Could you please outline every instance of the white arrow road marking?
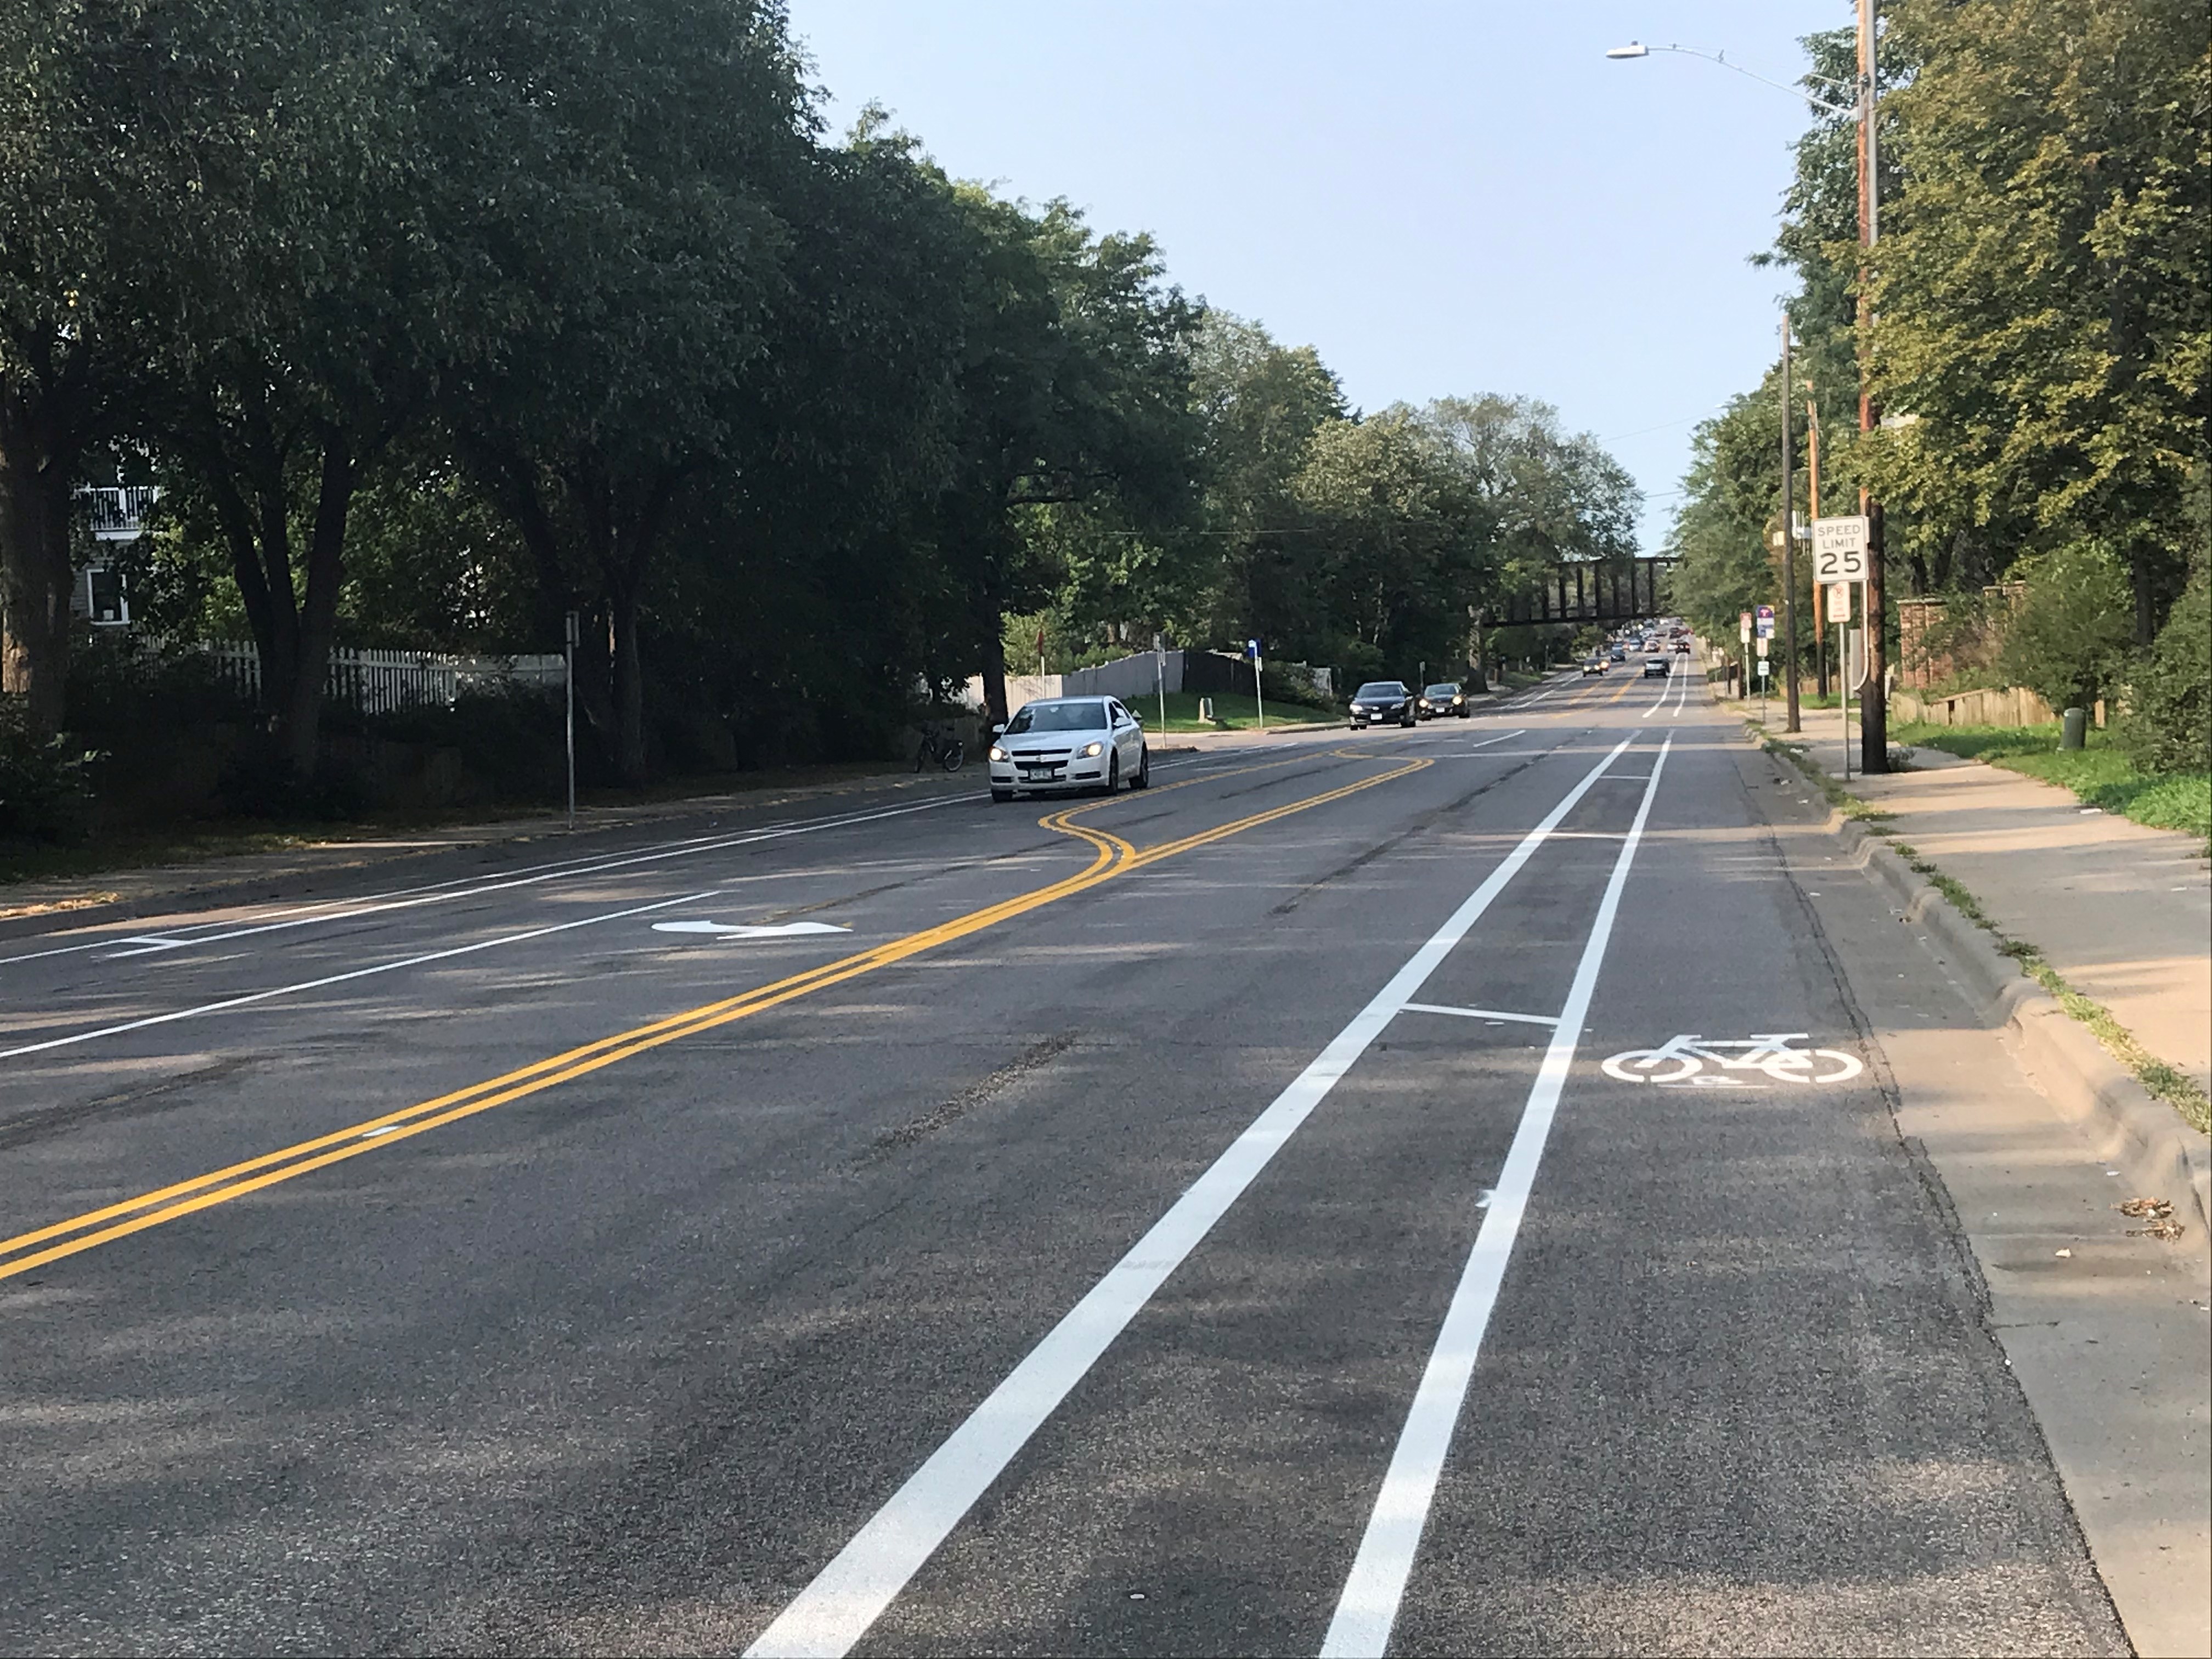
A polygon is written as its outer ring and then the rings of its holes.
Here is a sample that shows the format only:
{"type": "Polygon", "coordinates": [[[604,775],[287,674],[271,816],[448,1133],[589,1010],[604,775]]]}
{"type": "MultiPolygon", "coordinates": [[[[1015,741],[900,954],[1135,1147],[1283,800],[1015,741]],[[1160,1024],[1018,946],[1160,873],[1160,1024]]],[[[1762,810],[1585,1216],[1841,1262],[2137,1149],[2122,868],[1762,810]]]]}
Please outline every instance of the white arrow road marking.
{"type": "Polygon", "coordinates": [[[807,921],[801,921],[776,925],[729,925],[709,921],[679,921],[653,923],[653,931],[678,933],[713,935],[750,939],[777,938],[850,933],[850,927],[807,921]]]}

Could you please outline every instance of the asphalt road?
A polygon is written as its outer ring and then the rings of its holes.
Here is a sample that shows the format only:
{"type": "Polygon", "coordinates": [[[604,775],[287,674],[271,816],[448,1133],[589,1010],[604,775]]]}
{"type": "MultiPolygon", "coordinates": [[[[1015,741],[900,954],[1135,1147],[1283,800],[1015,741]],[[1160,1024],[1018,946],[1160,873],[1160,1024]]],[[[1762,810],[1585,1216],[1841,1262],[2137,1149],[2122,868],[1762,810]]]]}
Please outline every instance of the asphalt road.
{"type": "Polygon", "coordinates": [[[1733,722],[1671,682],[1563,680],[1480,719],[1174,757],[1146,793],[994,807],[976,793],[883,795],[594,838],[554,854],[477,853],[183,915],[0,933],[0,1647],[24,1652],[611,1651],[1057,1653],[2126,1650],[1944,1200],[1893,1123],[1885,1076],[1811,906],[1775,854],[1733,722]]]}

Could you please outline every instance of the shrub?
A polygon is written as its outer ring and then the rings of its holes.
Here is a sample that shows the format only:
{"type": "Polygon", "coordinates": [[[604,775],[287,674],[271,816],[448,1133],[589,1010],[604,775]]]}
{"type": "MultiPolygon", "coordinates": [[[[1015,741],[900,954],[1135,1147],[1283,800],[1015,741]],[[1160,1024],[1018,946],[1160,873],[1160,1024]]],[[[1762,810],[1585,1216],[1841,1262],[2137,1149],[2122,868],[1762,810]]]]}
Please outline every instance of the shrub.
{"type": "Polygon", "coordinates": [[[204,652],[116,630],[89,631],[72,647],[68,673],[67,704],[72,727],[89,733],[142,735],[150,731],[172,732],[215,722],[239,722],[252,718],[252,702],[222,674],[214,659],[204,652]]]}
{"type": "Polygon", "coordinates": [[[2087,708],[2124,678],[2133,635],[2132,603],[2124,568],[2109,551],[2094,544],[2078,543],[2021,563],[2027,590],[2008,623],[1998,664],[2012,683],[2034,691],[2054,708],[2087,708]]]}
{"type": "Polygon", "coordinates": [[[21,698],[0,696],[0,840],[46,842],[77,839],[88,827],[91,795],[87,769],[99,757],[62,736],[40,738],[31,731],[21,698]]]}
{"type": "Polygon", "coordinates": [[[2199,565],[2134,678],[2121,738],[2137,766],[2155,774],[2202,771],[2212,767],[2212,566],[2199,565]]]}

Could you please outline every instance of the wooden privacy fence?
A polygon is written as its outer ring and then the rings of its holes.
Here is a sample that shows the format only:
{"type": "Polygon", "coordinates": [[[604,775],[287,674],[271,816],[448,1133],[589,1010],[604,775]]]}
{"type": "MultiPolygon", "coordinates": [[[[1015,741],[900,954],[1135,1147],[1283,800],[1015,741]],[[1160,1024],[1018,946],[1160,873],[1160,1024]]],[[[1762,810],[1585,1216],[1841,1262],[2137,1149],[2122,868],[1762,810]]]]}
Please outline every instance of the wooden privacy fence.
{"type": "MultiPolygon", "coordinates": [[[[564,658],[556,653],[504,657],[403,651],[337,648],[331,651],[325,695],[331,701],[369,715],[411,708],[453,706],[463,691],[494,692],[522,688],[558,691],[563,682],[564,658]]],[[[262,672],[258,651],[252,643],[210,642],[198,647],[213,661],[219,674],[248,700],[258,700],[262,672]]]]}
{"type": "MultiPolygon", "coordinates": [[[[1901,721],[1949,726],[1972,726],[2014,728],[2056,723],[2059,716],[2041,696],[2024,688],[2001,688],[1942,694],[1895,690],[1889,700],[1892,717],[1901,721]]],[[[2101,702],[2097,723],[2103,725],[2101,702]]]]}

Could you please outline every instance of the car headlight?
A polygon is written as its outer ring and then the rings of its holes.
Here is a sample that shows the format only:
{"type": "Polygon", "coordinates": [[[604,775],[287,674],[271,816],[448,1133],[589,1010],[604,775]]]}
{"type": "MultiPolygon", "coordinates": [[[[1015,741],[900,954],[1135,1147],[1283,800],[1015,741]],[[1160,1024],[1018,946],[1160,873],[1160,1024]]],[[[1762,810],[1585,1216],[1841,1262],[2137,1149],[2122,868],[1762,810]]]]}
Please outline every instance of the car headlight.
{"type": "Polygon", "coordinates": [[[1464,700],[1462,696],[1455,696],[1451,700],[1453,705],[1457,706],[1462,703],[1464,700]]]}
{"type": "Polygon", "coordinates": [[[1079,752],[1081,757],[1086,758],[1097,757],[1103,753],[1104,744],[1101,742],[1094,741],[1086,744],[1079,752]]]}
{"type": "Polygon", "coordinates": [[[1003,762],[1009,758],[1008,752],[1001,746],[994,744],[988,749],[988,759],[996,762],[1003,762]]]}

